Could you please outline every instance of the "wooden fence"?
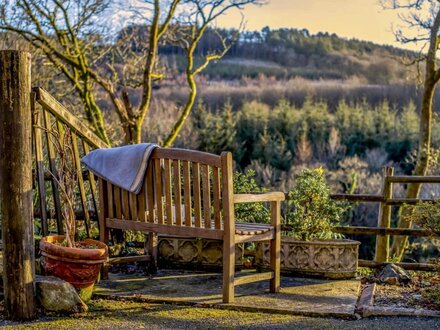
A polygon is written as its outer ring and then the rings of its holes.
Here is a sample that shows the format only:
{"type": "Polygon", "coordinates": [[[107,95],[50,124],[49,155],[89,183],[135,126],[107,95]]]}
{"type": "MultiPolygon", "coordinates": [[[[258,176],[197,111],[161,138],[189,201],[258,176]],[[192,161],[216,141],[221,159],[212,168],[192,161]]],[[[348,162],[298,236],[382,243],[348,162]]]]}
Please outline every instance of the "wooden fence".
{"type": "Polygon", "coordinates": [[[58,234],[63,234],[63,226],[61,213],[60,192],[55,180],[58,176],[57,159],[58,155],[53,139],[61,136],[66,129],[70,129],[72,148],[74,159],[74,165],[77,172],[77,191],[78,197],[75,202],[77,219],[83,220],[87,236],[90,237],[91,221],[97,221],[98,190],[93,174],[88,171],[82,171],[80,161],[81,157],[93,149],[109,147],[90,130],[82,121],[72,114],[54,98],[43,89],[37,87],[32,89],[31,104],[34,125],[33,130],[34,152],[35,163],[34,180],[36,186],[38,205],[33,215],[41,220],[41,232],[43,236],[48,235],[50,230],[48,219],[56,219],[56,230],[58,234]]]}
{"type": "MultiPolygon", "coordinates": [[[[391,228],[391,224],[392,206],[400,206],[404,204],[415,204],[420,201],[433,200],[431,199],[415,199],[399,198],[393,197],[393,184],[424,183],[440,183],[440,176],[395,176],[393,167],[385,167],[383,173],[383,180],[382,193],[378,195],[358,194],[336,194],[332,195],[332,199],[348,201],[355,203],[360,202],[375,203],[379,203],[379,215],[376,227],[347,226],[335,228],[335,232],[348,235],[376,235],[376,243],[374,260],[359,260],[359,266],[375,268],[381,266],[390,261],[390,236],[428,237],[433,235],[431,231],[422,229],[406,228],[391,228]]],[[[439,269],[434,264],[420,263],[397,263],[404,268],[415,270],[434,270],[439,269]]]]}

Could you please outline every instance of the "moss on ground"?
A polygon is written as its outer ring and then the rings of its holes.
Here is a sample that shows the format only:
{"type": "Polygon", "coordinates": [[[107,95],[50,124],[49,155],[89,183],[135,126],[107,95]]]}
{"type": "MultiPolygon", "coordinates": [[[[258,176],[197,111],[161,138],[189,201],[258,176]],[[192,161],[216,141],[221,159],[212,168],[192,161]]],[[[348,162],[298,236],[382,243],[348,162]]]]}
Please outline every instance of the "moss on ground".
{"type": "Polygon", "coordinates": [[[185,328],[200,327],[205,328],[226,327],[267,326],[284,324],[293,320],[294,316],[262,313],[254,313],[192,307],[124,301],[100,300],[92,300],[89,304],[89,312],[67,316],[47,315],[34,322],[22,324],[10,323],[3,321],[2,325],[7,328],[22,329],[89,329],[112,328],[116,329],[141,328],[185,328]]]}
{"type": "Polygon", "coordinates": [[[77,330],[120,329],[220,329],[236,328],[241,329],[372,329],[376,328],[385,329],[407,328],[415,329],[438,328],[440,321],[435,319],[407,318],[378,318],[352,321],[318,318],[311,318],[287,315],[233,311],[193,307],[177,306],[166,304],[153,304],[138,302],[103,300],[92,300],[89,305],[90,309],[87,313],[77,314],[69,316],[45,316],[34,322],[30,323],[20,324],[2,321],[0,325],[7,329],[73,329],[77,330]]]}

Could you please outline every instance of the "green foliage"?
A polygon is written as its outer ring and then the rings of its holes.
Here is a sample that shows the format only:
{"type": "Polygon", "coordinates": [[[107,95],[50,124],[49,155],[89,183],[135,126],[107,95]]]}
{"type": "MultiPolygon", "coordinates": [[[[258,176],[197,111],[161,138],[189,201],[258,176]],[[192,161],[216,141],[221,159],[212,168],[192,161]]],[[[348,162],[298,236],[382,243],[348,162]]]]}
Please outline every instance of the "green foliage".
{"type": "MultiPolygon", "coordinates": [[[[235,204],[235,218],[237,222],[267,223],[269,223],[270,219],[270,215],[269,210],[265,207],[263,203],[245,203],[241,204],[235,204]]],[[[234,188],[234,194],[255,193],[260,193],[265,191],[265,189],[258,186],[254,179],[255,171],[249,169],[246,173],[235,172],[233,180],[234,188]]]]}
{"type": "Polygon", "coordinates": [[[197,129],[198,135],[198,140],[199,144],[198,149],[215,154],[219,154],[223,151],[230,149],[234,146],[234,140],[236,132],[235,121],[236,115],[232,110],[230,103],[226,102],[223,108],[213,112],[208,111],[201,103],[195,112],[194,120],[194,128],[197,129]]]}
{"type": "Polygon", "coordinates": [[[269,120],[270,108],[259,102],[253,101],[245,104],[238,114],[238,118],[236,126],[236,144],[237,148],[234,152],[234,158],[243,168],[250,163],[251,160],[261,155],[254,149],[258,149],[258,145],[262,135],[267,128],[269,120]]]}
{"type": "MultiPolygon", "coordinates": [[[[241,108],[233,108],[230,102],[213,112],[201,105],[192,119],[192,125],[198,132],[194,148],[218,154],[225,150],[231,150],[239,168],[243,170],[255,161],[261,164],[287,173],[293,165],[318,162],[329,164],[334,168],[341,159],[354,156],[365,157],[373,150],[383,150],[384,159],[374,168],[375,172],[388,161],[401,162],[417,147],[418,126],[419,118],[415,105],[411,102],[401,109],[397,109],[384,102],[372,106],[366,103],[350,104],[342,100],[336,110],[332,111],[325,102],[313,101],[312,97],[307,97],[303,105],[299,107],[282,98],[274,108],[259,101],[246,101],[241,108]],[[303,154],[305,144],[310,146],[307,156],[303,154]]],[[[433,148],[440,144],[440,135],[433,135],[433,148]]],[[[440,126],[435,119],[434,128],[440,126]]]]}
{"type": "Polygon", "coordinates": [[[437,288],[429,288],[424,290],[423,289],[422,294],[423,298],[428,302],[432,304],[440,305],[440,290],[437,288]]]}
{"type": "Polygon", "coordinates": [[[288,208],[286,212],[285,219],[286,224],[291,226],[291,234],[294,238],[303,240],[340,238],[341,236],[332,232],[332,228],[338,224],[344,209],[341,205],[331,199],[329,195],[330,189],[326,181],[323,169],[319,168],[314,170],[305,169],[297,176],[295,185],[288,194],[287,201],[288,208]]]}
{"type": "Polygon", "coordinates": [[[423,228],[432,231],[435,235],[440,235],[440,200],[434,201],[426,201],[420,202],[413,206],[405,205],[405,208],[409,209],[408,215],[405,216],[405,220],[413,222],[423,228]]]}

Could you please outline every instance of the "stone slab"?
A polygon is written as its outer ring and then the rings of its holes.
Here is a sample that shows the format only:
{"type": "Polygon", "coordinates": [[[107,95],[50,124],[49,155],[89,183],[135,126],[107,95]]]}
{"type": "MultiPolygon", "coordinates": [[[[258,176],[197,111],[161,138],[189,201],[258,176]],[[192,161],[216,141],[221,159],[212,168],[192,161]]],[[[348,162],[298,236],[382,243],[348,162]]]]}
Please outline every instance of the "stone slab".
{"type": "Polygon", "coordinates": [[[440,311],[429,310],[412,308],[392,307],[372,306],[366,306],[362,312],[362,317],[385,316],[394,316],[417,317],[423,317],[436,318],[440,318],[440,311]]]}
{"type": "Polygon", "coordinates": [[[222,287],[221,274],[215,273],[205,273],[167,270],[159,272],[156,276],[148,277],[137,275],[126,275],[110,274],[109,280],[101,281],[95,288],[95,294],[103,297],[126,298],[134,298],[152,302],[162,302],[203,305],[207,305],[221,308],[262,311],[280,313],[316,316],[328,316],[354,318],[356,305],[360,286],[360,282],[355,280],[325,280],[305,278],[287,277],[283,276],[281,280],[281,292],[277,294],[270,293],[268,281],[253,283],[236,287],[235,303],[228,305],[223,304],[221,298],[222,287]]]}
{"type": "Polygon", "coordinates": [[[362,314],[364,309],[374,304],[374,298],[376,286],[375,282],[370,284],[366,284],[363,288],[358,301],[356,308],[356,312],[362,314]]]}

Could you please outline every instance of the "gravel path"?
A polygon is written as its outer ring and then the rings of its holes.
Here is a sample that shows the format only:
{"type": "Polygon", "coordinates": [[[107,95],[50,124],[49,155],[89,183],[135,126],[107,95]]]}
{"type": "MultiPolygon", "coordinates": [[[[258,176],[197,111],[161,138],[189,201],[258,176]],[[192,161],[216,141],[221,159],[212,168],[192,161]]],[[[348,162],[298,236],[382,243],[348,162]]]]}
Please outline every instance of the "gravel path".
{"type": "Polygon", "coordinates": [[[52,316],[45,316],[34,322],[26,324],[20,324],[3,321],[0,324],[0,328],[29,329],[73,329],[77,330],[88,329],[183,329],[306,329],[435,329],[440,327],[440,319],[404,318],[400,317],[388,318],[371,318],[353,321],[334,319],[312,318],[295,316],[259,313],[253,313],[203,308],[130,302],[98,300],[91,303],[89,312],[68,317],[52,316]]]}

